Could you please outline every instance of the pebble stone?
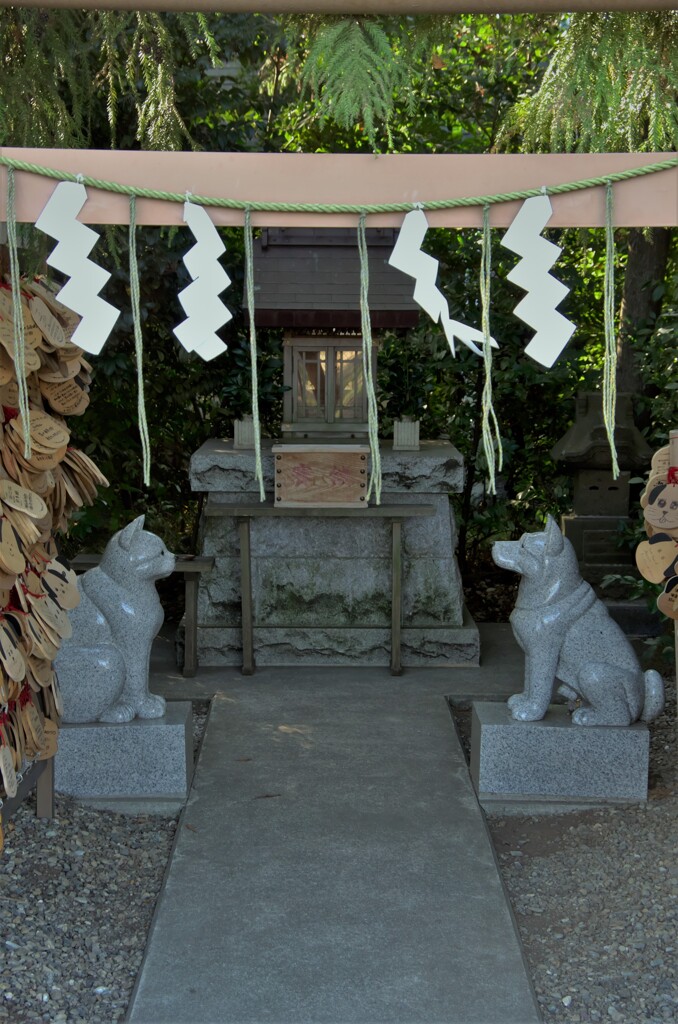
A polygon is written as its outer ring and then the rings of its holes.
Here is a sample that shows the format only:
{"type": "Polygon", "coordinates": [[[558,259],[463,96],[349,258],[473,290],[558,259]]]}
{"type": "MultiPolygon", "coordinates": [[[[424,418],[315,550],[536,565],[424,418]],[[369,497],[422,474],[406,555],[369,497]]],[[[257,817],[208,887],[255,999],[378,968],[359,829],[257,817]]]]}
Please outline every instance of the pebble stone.
{"type": "MultiPolygon", "coordinates": [[[[551,816],[489,817],[488,822],[516,918],[544,1021],[566,1024],[660,1024],[678,1020],[678,869],[675,856],[678,807],[678,772],[674,686],[669,688],[667,711],[651,727],[651,791],[648,803],[551,816]]],[[[177,825],[176,819],[153,816],[132,817],[93,810],[60,797],[54,821],[37,820],[29,803],[20,808],[7,828],[5,850],[0,859],[0,1021],[15,1024],[113,1024],[124,1019],[177,825]]],[[[205,703],[194,705],[194,742],[197,751],[207,714],[205,703]]]]}

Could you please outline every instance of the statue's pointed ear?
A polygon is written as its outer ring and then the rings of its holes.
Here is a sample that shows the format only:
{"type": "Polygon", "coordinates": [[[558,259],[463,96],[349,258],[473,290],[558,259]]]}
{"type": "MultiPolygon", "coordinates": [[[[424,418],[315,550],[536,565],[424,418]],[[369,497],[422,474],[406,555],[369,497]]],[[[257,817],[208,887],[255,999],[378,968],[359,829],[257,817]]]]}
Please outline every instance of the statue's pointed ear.
{"type": "Polygon", "coordinates": [[[546,524],[545,533],[546,537],[545,550],[546,555],[558,555],[562,552],[564,545],[564,541],[562,533],[556,521],[548,514],[546,524]]]}
{"type": "Polygon", "coordinates": [[[142,530],[146,516],[141,515],[122,530],[119,537],[119,545],[125,550],[129,551],[133,540],[136,534],[142,530]]]}

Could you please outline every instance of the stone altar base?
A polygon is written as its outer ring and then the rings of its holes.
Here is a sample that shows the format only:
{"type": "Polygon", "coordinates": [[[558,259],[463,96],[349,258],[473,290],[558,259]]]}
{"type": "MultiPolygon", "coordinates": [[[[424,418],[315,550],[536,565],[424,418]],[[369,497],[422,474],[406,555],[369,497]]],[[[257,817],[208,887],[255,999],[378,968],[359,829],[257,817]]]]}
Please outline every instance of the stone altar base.
{"type": "Polygon", "coordinates": [[[62,725],[59,735],[59,748],[55,760],[55,789],[59,792],[82,798],[100,797],[125,798],[142,797],[151,799],[186,798],[192,777],[193,765],[191,703],[187,702],[167,702],[165,715],[160,719],[137,720],[124,724],[91,723],[62,725]]]}
{"type": "Polygon", "coordinates": [[[643,722],[628,727],[585,727],[572,724],[568,709],[562,705],[551,705],[544,720],[536,722],[520,722],[513,719],[507,704],[497,702],[473,702],[471,756],[471,776],[482,806],[520,802],[571,804],[602,802],[634,802],[646,800],[649,757],[649,730],[643,722]]]}
{"type": "MultiPolygon", "coordinates": [[[[255,658],[258,665],[389,666],[391,652],[392,532],[387,519],[274,516],[274,459],[270,440],[262,441],[262,464],[271,516],[251,519],[250,530],[252,604],[255,658]]],[[[431,517],[405,517],[402,522],[402,661],[405,668],[478,664],[478,630],[464,613],[462,584],[456,559],[457,529],[448,494],[462,491],[464,476],[462,455],[447,441],[423,441],[418,452],[393,451],[391,442],[382,442],[383,505],[432,505],[431,517]]],[[[257,505],[260,497],[254,489],[254,452],[234,449],[232,441],[211,439],[190,458],[192,490],[208,494],[201,524],[201,554],[215,559],[212,571],[201,576],[198,595],[197,634],[198,663],[204,667],[242,664],[242,595],[239,525],[234,517],[219,517],[218,506],[257,505]]]]}

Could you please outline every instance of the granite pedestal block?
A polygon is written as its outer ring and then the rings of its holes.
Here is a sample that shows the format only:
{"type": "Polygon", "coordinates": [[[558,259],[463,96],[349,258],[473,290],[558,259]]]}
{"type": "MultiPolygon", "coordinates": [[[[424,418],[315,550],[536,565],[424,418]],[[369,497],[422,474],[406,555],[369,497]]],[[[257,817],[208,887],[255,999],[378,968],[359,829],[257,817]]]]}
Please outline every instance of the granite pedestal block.
{"type": "Polygon", "coordinates": [[[551,705],[544,720],[534,722],[514,721],[507,705],[499,702],[475,702],[473,708],[471,755],[471,776],[480,801],[484,804],[531,798],[535,801],[571,803],[600,800],[637,802],[647,799],[649,752],[649,734],[647,726],[640,722],[628,727],[579,726],[572,723],[568,709],[561,705],[551,705]]]}
{"type": "Polygon", "coordinates": [[[64,725],[60,728],[58,752],[55,759],[55,789],[59,792],[78,797],[109,797],[186,798],[190,784],[193,767],[191,703],[187,702],[167,702],[165,716],[155,719],[137,719],[123,724],[92,723],[64,725]]]}

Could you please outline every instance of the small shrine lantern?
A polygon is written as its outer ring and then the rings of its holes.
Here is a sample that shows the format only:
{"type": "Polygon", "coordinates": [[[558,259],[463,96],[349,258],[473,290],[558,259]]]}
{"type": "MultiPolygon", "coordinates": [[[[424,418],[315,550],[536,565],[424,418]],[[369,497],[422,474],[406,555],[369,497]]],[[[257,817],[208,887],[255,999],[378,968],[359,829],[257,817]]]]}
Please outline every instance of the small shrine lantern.
{"type": "MultiPolygon", "coordinates": [[[[265,665],[393,665],[401,644],[408,665],[428,667],[478,663],[479,631],[464,612],[463,591],[456,557],[457,529],[448,494],[463,490],[463,458],[448,439],[426,440],[418,451],[396,450],[390,441],[380,442],[381,508],[370,485],[373,445],[368,443],[360,300],[360,265],[356,230],[268,229],[256,240],[254,258],[255,314],[257,326],[284,330],[285,393],[283,440],[261,439],[261,462],[265,484],[265,502],[261,502],[252,475],[256,462],[253,448],[221,438],[208,440],[192,458],[192,486],[208,495],[202,522],[202,549],[215,555],[215,571],[200,581],[198,648],[202,665],[265,665]],[[238,574],[233,555],[244,542],[248,566],[238,574]],[[252,513],[250,527],[241,515],[247,505],[252,513]]],[[[371,333],[415,326],[420,311],[412,297],[412,279],[388,265],[396,232],[379,229],[367,231],[371,333]]]]}
{"type": "MultiPolygon", "coordinates": [[[[293,438],[335,435],[348,438],[367,437],[368,415],[363,366],[362,339],[355,336],[339,335],[316,337],[287,334],[284,341],[284,379],[288,387],[284,399],[283,436],[293,438]]],[[[373,347],[373,367],[376,360],[373,347]]]]}
{"type": "MultiPolygon", "coordinates": [[[[353,441],[367,438],[368,421],[362,349],[360,297],[360,264],[356,232],[351,229],[265,229],[254,245],[255,322],[259,327],[284,327],[284,380],[285,384],[283,438],[290,441],[353,441]]],[[[397,236],[394,229],[371,229],[366,232],[369,267],[369,304],[373,335],[384,329],[412,327],[417,323],[419,312],[406,277],[387,263],[397,236]]],[[[376,374],[376,343],[372,352],[372,371],[376,374]]]]}

